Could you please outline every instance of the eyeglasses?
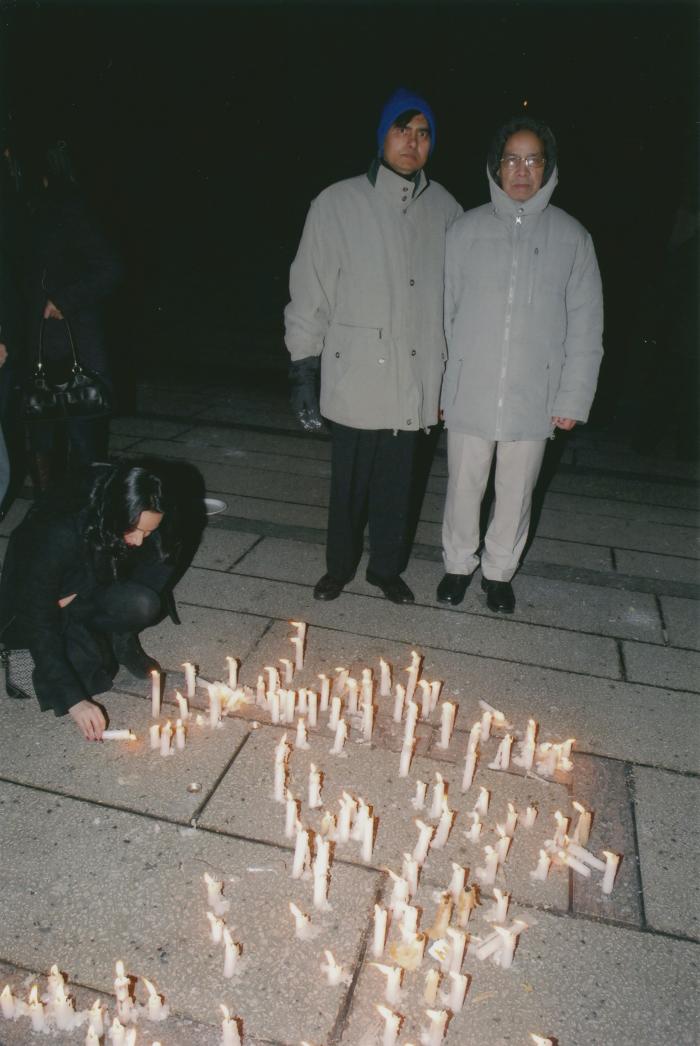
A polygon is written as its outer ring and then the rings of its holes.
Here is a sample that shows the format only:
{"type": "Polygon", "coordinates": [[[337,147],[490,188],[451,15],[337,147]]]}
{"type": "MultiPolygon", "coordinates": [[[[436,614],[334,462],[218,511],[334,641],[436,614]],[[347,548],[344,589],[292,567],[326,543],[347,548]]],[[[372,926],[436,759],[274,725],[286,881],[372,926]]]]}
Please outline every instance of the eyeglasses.
{"type": "Polygon", "coordinates": [[[513,154],[506,154],[501,159],[501,165],[510,170],[516,170],[522,162],[528,169],[539,168],[544,166],[545,162],[545,157],[541,154],[536,154],[525,156],[525,157],[513,154]]]}

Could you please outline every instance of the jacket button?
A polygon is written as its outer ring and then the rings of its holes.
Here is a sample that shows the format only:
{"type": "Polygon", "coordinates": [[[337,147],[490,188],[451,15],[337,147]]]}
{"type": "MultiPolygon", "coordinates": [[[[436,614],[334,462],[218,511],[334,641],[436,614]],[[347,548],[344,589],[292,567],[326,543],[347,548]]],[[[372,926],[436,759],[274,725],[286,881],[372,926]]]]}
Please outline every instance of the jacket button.
{"type": "Polygon", "coordinates": [[[416,350],[412,350],[411,352],[411,356],[415,357],[416,355],[416,350]]]}
{"type": "Polygon", "coordinates": [[[404,196],[401,198],[402,202],[406,202],[407,200],[407,196],[404,196]]]}
{"type": "Polygon", "coordinates": [[[385,359],[383,358],[379,358],[378,361],[379,364],[383,364],[385,363],[385,359]]]}
{"type": "Polygon", "coordinates": [[[415,284],[415,280],[411,278],[409,282],[410,286],[414,286],[415,284]]]}
{"type": "Polygon", "coordinates": [[[412,425],[412,419],[407,419],[406,425],[412,425]]]}
{"type": "Polygon", "coordinates": [[[335,353],[336,358],[339,358],[340,357],[340,353],[338,352],[335,353]]]}

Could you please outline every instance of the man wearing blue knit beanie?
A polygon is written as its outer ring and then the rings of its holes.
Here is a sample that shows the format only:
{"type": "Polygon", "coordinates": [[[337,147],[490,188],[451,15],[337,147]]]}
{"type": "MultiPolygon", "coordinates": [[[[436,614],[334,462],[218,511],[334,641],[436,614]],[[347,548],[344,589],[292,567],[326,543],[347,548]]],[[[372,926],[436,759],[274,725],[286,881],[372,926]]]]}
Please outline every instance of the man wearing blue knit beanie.
{"type": "Polygon", "coordinates": [[[395,604],[413,603],[413,594],[401,576],[408,559],[411,492],[418,432],[436,423],[446,352],[443,322],[445,232],[461,213],[461,207],[443,187],[427,178],[424,168],[435,144],[435,118],[426,100],[402,87],[391,96],[382,110],[377,132],[377,153],[367,173],[329,186],[312,202],[290,276],[290,302],[285,311],[286,344],[291,356],[290,375],[292,407],[306,430],[320,429],[324,417],[330,424],[332,440],[331,483],[326,554],[327,571],[314,587],[315,599],[335,600],[355,574],[362,554],[365,524],[369,521],[369,560],[365,578],[395,604]]]}

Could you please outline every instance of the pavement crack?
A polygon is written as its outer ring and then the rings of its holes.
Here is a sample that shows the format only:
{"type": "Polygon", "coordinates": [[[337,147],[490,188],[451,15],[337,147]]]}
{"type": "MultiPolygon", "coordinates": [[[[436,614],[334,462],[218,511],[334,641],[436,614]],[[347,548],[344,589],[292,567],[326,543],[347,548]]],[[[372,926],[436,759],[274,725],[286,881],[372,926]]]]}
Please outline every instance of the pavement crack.
{"type": "Polygon", "coordinates": [[[198,820],[206,808],[211,799],[250,737],[252,731],[248,731],[243,737],[227,762],[216,778],[206,795],[191,816],[190,823],[192,827],[198,828],[198,820]]]}
{"type": "Polygon", "coordinates": [[[625,762],[624,767],[624,775],[627,788],[632,832],[634,847],[634,860],[639,908],[640,925],[643,930],[648,929],[645,908],[644,893],[638,830],[636,814],[636,796],[634,772],[632,764],[625,762]]]}

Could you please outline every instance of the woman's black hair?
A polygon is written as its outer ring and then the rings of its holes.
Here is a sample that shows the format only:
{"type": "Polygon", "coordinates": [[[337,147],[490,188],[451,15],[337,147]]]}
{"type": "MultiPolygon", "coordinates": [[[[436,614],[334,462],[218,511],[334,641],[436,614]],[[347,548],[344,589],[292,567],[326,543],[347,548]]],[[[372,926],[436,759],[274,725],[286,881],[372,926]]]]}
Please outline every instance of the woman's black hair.
{"type": "MultiPolygon", "coordinates": [[[[119,573],[119,564],[129,552],[129,547],[124,540],[124,535],[135,528],[142,513],[151,512],[166,516],[166,507],[161,478],[142,467],[125,462],[105,470],[98,476],[90,492],[84,532],[85,539],[92,551],[96,563],[108,563],[110,572],[115,579],[119,573]]],[[[149,539],[161,559],[164,555],[162,535],[159,528],[150,535],[149,539]]]]}
{"type": "Polygon", "coordinates": [[[492,140],[488,155],[488,169],[496,182],[500,187],[500,165],[505,144],[512,135],[524,130],[529,131],[536,135],[542,143],[545,157],[545,165],[542,184],[546,184],[550,177],[557,162],[557,147],[554,135],[548,125],[534,118],[527,116],[517,116],[512,118],[498,129],[492,140]]]}

